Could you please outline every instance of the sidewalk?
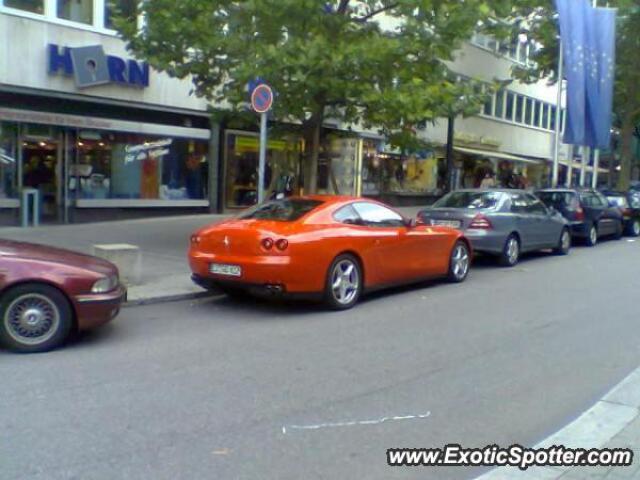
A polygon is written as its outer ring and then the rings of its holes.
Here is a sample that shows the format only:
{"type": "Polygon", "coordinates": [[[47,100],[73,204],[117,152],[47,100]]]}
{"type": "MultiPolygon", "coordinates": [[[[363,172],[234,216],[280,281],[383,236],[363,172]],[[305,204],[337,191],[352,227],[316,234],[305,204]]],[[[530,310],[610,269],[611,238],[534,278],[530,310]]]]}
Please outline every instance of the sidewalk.
{"type": "Polygon", "coordinates": [[[562,445],[566,447],[590,449],[595,448],[601,449],[630,448],[633,452],[633,465],[606,467],[601,466],[559,467],[532,467],[524,471],[514,467],[499,467],[481,476],[476,480],[607,480],[640,479],[640,461],[638,457],[640,442],[640,367],[632,372],[589,409],[573,421],[535,446],[537,448],[548,448],[555,445],[562,445]]]}
{"type": "Polygon", "coordinates": [[[164,217],[148,219],[66,225],[44,226],[33,228],[0,228],[0,238],[44,244],[90,254],[94,244],[115,243],[128,243],[138,246],[142,253],[142,284],[135,286],[129,286],[128,296],[129,304],[149,303],[174,299],[188,298],[204,294],[204,290],[192,283],[186,257],[190,234],[199,227],[219,221],[227,217],[222,215],[199,215],[164,217]]]}
{"type": "MultiPolygon", "coordinates": [[[[44,244],[91,254],[93,244],[116,243],[128,243],[138,246],[142,253],[142,285],[130,286],[128,291],[129,304],[138,304],[189,298],[206,294],[204,290],[192,283],[186,257],[190,234],[199,227],[221,221],[229,216],[224,215],[203,214],[199,215],[164,217],[147,219],[67,225],[44,226],[33,228],[22,228],[14,227],[0,228],[0,238],[44,244]]],[[[419,207],[404,207],[399,209],[405,216],[415,216],[419,207]]]]}

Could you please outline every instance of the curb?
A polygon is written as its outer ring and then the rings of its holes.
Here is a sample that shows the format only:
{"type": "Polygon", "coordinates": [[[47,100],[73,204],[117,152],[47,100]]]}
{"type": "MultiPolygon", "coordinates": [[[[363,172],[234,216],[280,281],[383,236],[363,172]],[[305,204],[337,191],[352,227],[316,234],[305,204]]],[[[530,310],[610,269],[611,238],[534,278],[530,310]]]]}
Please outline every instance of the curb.
{"type": "Polygon", "coordinates": [[[151,305],[171,302],[194,299],[205,298],[221,298],[225,295],[206,291],[200,292],[191,292],[187,293],[171,294],[155,297],[141,298],[128,301],[121,306],[124,308],[147,305],[151,305]]]}
{"type": "MultiPolygon", "coordinates": [[[[602,448],[632,423],[640,417],[640,366],[612,388],[598,401],[590,408],[578,416],[575,420],[536,444],[533,448],[545,448],[555,445],[562,445],[572,448],[602,448]]],[[[524,471],[520,470],[516,467],[498,467],[482,475],[474,478],[476,480],[529,479],[536,480],[557,480],[575,469],[592,467],[559,467],[542,466],[530,468],[524,471]]],[[[587,478],[597,478],[591,475],[587,478]]]]}

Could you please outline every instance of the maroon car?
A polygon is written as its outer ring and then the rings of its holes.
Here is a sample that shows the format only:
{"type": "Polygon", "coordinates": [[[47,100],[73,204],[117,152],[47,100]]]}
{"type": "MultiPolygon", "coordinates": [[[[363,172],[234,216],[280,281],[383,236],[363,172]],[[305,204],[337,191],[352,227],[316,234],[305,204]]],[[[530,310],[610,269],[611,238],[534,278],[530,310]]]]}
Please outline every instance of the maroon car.
{"type": "Polygon", "coordinates": [[[94,257],[51,247],[20,242],[0,240],[0,343],[6,348],[21,352],[40,352],[54,348],[63,343],[72,331],[80,331],[96,327],[109,321],[117,315],[126,296],[126,289],[120,284],[117,267],[108,261],[94,257]]]}

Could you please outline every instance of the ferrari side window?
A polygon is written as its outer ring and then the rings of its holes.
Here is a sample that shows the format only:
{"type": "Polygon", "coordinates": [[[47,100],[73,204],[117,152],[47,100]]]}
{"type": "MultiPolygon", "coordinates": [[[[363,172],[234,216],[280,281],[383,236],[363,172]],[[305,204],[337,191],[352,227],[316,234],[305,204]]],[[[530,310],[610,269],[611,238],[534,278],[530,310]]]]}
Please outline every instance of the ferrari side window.
{"type": "Polygon", "coordinates": [[[352,205],[348,205],[337,210],[333,215],[333,218],[338,222],[346,224],[356,225],[360,225],[364,222],[362,220],[352,205]]]}
{"type": "Polygon", "coordinates": [[[365,202],[358,202],[353,204],[353,207],[367,226],[376,227],[399,227],[404,226],[404,221],[402,216],[395,212],[381,205],[365,202]]]}

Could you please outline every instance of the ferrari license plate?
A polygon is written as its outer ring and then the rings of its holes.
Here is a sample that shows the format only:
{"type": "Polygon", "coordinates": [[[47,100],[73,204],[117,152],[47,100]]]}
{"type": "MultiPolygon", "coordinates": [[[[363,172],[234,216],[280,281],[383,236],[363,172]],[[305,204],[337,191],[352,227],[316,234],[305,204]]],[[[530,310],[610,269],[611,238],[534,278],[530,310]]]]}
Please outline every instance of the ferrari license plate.
{"type": "Polygon", "coordinates": [[[457,220],[432,220],[432,225],[441,226],[445,226],[455,228],[460,228],[461,224],[461,221],[457,220]]]}
{"type": "Polygon", "coordinates": [[[210,273],[228,276],[239,277],[242,275],[242,270],[240,266],[234,265],[214,263],[210,263],[210,273]]]}

